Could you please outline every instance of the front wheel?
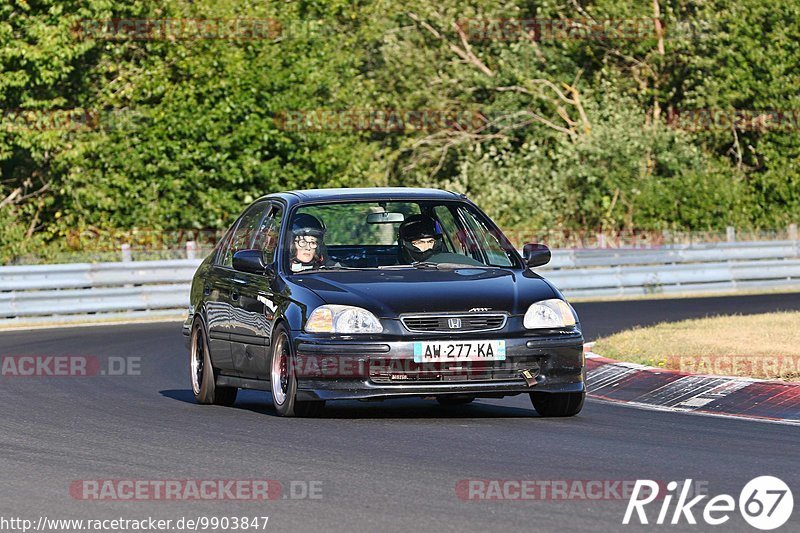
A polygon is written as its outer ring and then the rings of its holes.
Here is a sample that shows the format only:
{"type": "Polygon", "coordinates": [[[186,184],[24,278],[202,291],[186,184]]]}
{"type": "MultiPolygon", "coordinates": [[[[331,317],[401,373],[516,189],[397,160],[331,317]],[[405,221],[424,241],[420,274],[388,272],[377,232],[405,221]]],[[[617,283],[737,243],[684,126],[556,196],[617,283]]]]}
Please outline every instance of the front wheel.
{"type": "Polygon", "coordinates": [[[297,387],[296,371],[292,349],[291,342],[285,329],[282,325],[277,328],[273,337],[270,371],[270,380],[272,399],[278,416],[293,417],[291,416],[310,417],[317,416],[323,412],[325,401],[300,401],[296,399],[297,387]]]}
{"type": "Polygon", "coordinates": [[[197,320],[192,329],[190,353],[190,376],[193,394],[197,402],[201,404],[212,404],[230,406],[234,404],[237,396],[238,389],[234,387],[224,387],[216,385],[216,378],[210,356],[210,352],[205,329],[201,321],[197,320]]]}
{"type": "Polygon", "coordinates": [[[582,409],[585,398],[585,392],[554,393],[538,392],[531,392],[530,396],[533,406],[539,415],[543,417],[567,417],[577,415],[582,409]]]}

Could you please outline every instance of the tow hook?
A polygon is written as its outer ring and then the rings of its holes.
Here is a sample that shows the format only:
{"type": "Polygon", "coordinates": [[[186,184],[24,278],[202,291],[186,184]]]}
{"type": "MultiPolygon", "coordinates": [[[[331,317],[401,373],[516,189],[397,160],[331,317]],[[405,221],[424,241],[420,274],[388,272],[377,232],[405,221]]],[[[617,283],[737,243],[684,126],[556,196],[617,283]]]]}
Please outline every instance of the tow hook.
{"type": "Polygon", "coordinates": [[[528,387],[534,387],[537,383],[535,378],[540,374],[538,369],[534,370],[534,371],[526,369],[521,372],[521,375],[525,380],[528,387]]]}

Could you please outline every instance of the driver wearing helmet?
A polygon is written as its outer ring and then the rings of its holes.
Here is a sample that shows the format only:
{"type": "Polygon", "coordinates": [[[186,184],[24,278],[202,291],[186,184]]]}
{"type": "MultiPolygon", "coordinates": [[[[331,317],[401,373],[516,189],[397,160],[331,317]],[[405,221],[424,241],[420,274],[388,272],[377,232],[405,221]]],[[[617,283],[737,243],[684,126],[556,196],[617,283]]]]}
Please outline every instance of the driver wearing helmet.
{"type": "Polygon", "coordinates": [[[313,215],[302,213],[294,217],[291,229],[290,258],[290,268],[292,272],[299,272],[316,269],[328,263],[323,240],[326,230],[325,225],[313,215]]]}
{"type": "Polygon", "coordinates": [[[401,225],[399,229],[399,242],[401,259],[403,263],[414,263],[427,261],[433,256],[441,253],[443,248],[442,233],[434,219],[426,215],[411,215],[401,225]]]}

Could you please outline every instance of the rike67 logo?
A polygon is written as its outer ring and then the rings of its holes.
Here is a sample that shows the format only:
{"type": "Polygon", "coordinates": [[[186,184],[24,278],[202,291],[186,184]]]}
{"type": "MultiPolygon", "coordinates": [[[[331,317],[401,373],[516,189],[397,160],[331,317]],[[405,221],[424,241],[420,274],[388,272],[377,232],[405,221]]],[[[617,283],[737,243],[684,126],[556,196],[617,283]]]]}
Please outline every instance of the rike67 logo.
{"type": "MultiPolygon", "coordinates": [[[[637,480],[628,504],[622,523],[628,525],[635,516],[634,523],[648,524],[652,517],[648,517],[645,507],[657,499],[662,500],[655,524],[680,524],[684,519],[687,524],[697,524],[694,512],[701,514],[704,523],[714,526],[726,523],[735,511],[738,504],[732,495],[722,494],[709,499],[704,506],[700,503],[708,496],[704,494],[690,499],[692,480],[688,479],[682,484],[679,495],[677,491],[679,484],[675,481],[669,482],[666,487],[666,494],[659,494],[659,483],[651,480],[637,480]],[[677,495],[677,500],[672,510],[671,505],[677,495]]],[[[748,482],[739,494],[738,509],[745,522],[760,530],[773,530],[785,524],[792,515],[793,505],[793,495],[788,485],[778,478],[770,476],[760,476],[748,482]]]]}

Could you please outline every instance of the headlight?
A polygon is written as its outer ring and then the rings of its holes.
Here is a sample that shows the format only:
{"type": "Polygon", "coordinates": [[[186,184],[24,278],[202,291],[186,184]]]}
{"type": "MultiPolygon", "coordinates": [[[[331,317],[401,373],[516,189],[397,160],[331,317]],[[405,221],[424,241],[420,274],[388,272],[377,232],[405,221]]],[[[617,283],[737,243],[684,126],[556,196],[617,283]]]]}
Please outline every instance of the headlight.
{"type": "Polygon", "coordinates": [[[339,305],[322,305],[314,310],[309,317],[305,326],[305,331],[311,333],[338,333],[342,334],[359,333],[381,333],[383,329],[381,323],[371,312],[358,307],[339,305]]]}
{"type": "Polygon", "coordinates": [[[565,301],[558,299],[551,299],[538,302],[531,305],[524,316],[524,328],[529,329],[556,328],[561,328],[575,325],[576,321],[575,317],[569,305],[565,301]]]}

